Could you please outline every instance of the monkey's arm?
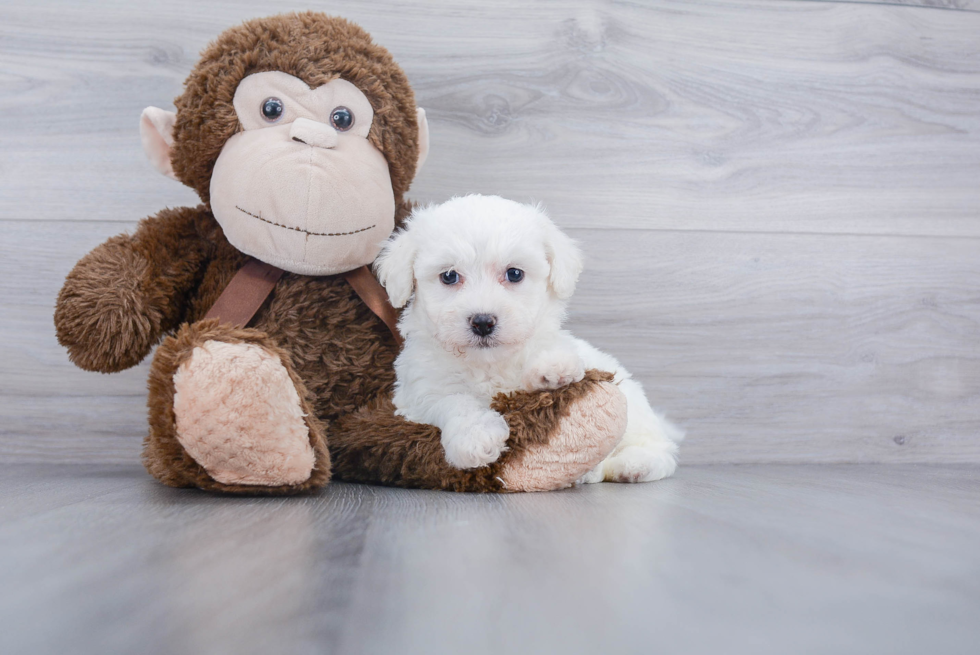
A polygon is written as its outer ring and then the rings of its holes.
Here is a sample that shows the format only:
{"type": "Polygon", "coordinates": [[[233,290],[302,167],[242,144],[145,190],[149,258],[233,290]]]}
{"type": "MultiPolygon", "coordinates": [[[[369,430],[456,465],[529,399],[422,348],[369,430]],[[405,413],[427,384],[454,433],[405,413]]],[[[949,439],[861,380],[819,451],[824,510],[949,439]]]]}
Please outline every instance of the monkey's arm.
{"type": "Polygon", "coordinates": [[[138,364],[166,332],[175,328],[182,320],[186,308],[185,297],[198,283],[213,247],[206,235],[215,223],[207,210],[201,207],[168,209],[141,221],[133,234],[113,237],[84,256],[70,272],[58,297],[54,319],[59,343],[68,349],[70,360],[83,369],[108,373],[122,370],[138,364]]]}

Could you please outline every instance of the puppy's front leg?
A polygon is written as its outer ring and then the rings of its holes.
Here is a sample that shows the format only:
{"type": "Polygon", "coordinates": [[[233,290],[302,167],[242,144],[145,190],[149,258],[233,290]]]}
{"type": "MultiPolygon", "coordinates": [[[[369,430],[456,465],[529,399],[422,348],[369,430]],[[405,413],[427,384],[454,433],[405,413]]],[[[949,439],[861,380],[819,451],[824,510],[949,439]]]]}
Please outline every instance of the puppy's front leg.
{"type": "Polygon", "coordinates": [[[492,463],[497,460],[506,447],[510,432],[510,428],[504,418],[478,399],[467,394],[453,394],[437,400],[430,408],[428,422],[439,427],[441,431],[441,442],[444,448],[447,462],[456,468],[465,469],[475,468],[492,463]]]}
{"type": "Polygon", "coordinates": [[[544,350],[530,357],[523,372],[522,381],[525,390],[532,391],[544,389],[556,389],[583,379],[585,374],[584,362],[575,350],[571,348],[557,347],[544,350]]]}

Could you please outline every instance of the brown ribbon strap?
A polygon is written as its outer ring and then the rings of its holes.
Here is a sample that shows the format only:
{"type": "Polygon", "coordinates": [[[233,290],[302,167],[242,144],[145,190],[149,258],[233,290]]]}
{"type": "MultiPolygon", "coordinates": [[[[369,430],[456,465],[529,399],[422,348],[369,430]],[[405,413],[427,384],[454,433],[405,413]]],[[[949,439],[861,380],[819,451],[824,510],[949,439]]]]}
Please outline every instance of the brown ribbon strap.
{"type": "Polygon", "coordinates": [[[387,292],[377,280],[366,265],[343,274],[346,280],[365,304],[385,323],[393,335],[397,344],[400,348],[404,341],[397,327],[398,316],[397,312],[390,302],[387,292]]]}
{"type": "Polygon", "coordinates": [[[284,273],[283,270],[255,259],[250,259],[234,276],[204,318],[219,318],[222,322],[238,327],[245,327],[262,305],[284,273]]]}
{"type": "MultiPolygon", "coordinates": [[[[239,327],[246,326],[268,297],[284,273],[283,270],[255,259],[250,259],[235,275],[204,318],[217,318],[224,323],[239,327]]],[[[386,324],[400,348],[403,340],[397,328],[398,314],[391,304],[385,290],[366,266],[343,274],[346,280],[365,304],[386,324]]]]}

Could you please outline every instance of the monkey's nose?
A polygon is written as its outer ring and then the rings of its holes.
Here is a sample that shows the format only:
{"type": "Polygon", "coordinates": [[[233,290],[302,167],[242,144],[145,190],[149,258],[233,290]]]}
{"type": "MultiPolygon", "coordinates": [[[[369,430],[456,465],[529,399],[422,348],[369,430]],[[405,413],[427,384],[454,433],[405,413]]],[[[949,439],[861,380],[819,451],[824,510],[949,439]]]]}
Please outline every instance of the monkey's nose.
{"type": "Polygon", "coordinates": [[[483,337],[488,336],[494,331],[497,317],[489,314],[474,314],[469,320],[471,327],[471,331],[477,335],[483,337]]]}
{"type": "Polygon", "coordinates": [[[325,148],[332,148],[337,145],[338,137],[337,131],[329,125],[319,122],[304,118],[296,118],[291,125],[290,134],[291,139],[311,146],[325,148]]]}

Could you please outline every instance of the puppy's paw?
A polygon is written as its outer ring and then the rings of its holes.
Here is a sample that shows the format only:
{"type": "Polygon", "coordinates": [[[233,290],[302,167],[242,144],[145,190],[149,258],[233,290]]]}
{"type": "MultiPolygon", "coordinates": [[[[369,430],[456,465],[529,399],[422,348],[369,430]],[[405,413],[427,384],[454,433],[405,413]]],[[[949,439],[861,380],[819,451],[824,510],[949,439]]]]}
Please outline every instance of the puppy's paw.
{"type": "Polygon", "coordinates": [[[626,446],[603,462],[602,467],[605,481],[630,483],[656,481],[670,476],[676,471],[677,463],[674,453],[660,447],[638,446],[626,446]]]}
{"type": "Polygon", "coordinates": [[[583,380],[585,373],[584,362],[574,351],[562,351],[556,350],[541,353],[530,361],[523,375],[523,385],[526,390],[531,391],[546,389],[556,389],[583,380]]]}
{"type": "Polygon", "coordinates": [[[592,484],[602,482],[604,481],[603,463],[600,464],[580,478],[577,482],[577,484],[592,484]]]}
{"type": "Polygon", "coordinates": [[[488,410],[475,421],[469,420],[452,421],[442,432],[442,440],[447,462],[454,467],[461,469],[469,469],[484,466],[495,462],[506,448],[506,443],[510,434],[510,429],[505,419],[496,411],[488,410]]]}

